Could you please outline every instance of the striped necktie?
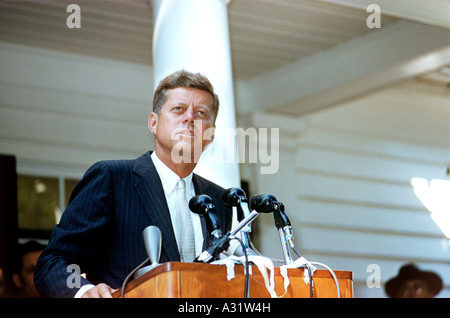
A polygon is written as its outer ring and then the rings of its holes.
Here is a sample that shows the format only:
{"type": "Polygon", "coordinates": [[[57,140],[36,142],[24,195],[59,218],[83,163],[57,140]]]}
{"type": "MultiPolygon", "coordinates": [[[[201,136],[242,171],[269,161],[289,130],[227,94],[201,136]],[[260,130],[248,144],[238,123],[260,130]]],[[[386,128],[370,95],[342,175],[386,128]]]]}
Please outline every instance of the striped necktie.
{"type": "Polygon", "coordinates": [[[180,179],[176,186],[176,206],[175,219],[176,229],[175,233],[179,251],[182,262],[192,262],[195,257],[195,241],[192,222],[191,213],[188,207],[188,202],[186,194],[186,184],[184,179],[180,179]]]}

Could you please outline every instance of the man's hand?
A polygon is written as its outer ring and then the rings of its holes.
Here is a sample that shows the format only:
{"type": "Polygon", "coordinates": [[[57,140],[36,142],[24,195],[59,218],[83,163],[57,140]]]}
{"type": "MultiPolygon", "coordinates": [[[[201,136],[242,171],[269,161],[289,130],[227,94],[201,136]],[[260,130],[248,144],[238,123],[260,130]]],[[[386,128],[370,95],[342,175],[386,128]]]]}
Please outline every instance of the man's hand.
{"type": "Polygon", "coordinates": [[[114,289],[109,286],[109,285],[102,283],[101,283],[88,290],[83,294],[82,298],[112,298],[112,293],[116,291],[118,289],[114,289]]]}

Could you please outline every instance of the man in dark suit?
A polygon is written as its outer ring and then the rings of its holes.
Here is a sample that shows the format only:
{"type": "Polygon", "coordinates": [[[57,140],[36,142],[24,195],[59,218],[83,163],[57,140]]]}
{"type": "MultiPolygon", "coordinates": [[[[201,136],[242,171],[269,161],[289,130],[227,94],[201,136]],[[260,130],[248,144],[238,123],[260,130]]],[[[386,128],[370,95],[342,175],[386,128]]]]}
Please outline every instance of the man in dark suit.
{"type": "Polygon", "coordinates": [[[180,224],[175,221],[180,205],[174,194],[176,186],[182,178],[186,186],[186,196],[191,197],[196,194],[207,194],[215,201],[218,219],[223,230],[228,231],[231,226],[232,213],[230,208],[223,205],[220,198],[223,188],[193,173],[201,153],[213,139],[210,131],[214,128],[219,106],[218,98],[207,78],[200,74],[179,71],[166,77],[159,85],[154,94],[153,109],[148,121],[149,128],[155,137],[154,152],[148,152],[134,160],[120,160],[99,162],[90,167],[72,193],[68,207],[53,231],[48,246],[39,258],[35,272],[35,283],[42,295],[49,297],[110,297],[114,290],[120,287],[124,279],[133,269],[147,258],[142,237],[143,229],[151,224],[157,226],[162,232],[161,262],[176,261],[192,261],[193,252],[196,256],[206,247],[210,226],[204,216],[191,213],[191,221],[180,224]],[[181,248],[185,239],[179,235],[190,233],[193,246],[181,248]],[[79,276],[81,272],[86,274],[86,278],[79,276]],[[207,131],[209,138],[203,138],[207,131]]]}

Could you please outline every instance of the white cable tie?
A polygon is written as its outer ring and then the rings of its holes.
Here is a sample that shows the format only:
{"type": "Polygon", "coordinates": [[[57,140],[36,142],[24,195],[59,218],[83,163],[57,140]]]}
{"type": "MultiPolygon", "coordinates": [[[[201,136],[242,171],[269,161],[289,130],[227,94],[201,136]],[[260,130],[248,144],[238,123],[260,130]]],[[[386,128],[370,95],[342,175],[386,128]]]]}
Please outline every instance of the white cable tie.
{"type": "Polygon", "coordinates": [[[280,268],[280,273],[283,277],[284,279],[284,283],[285,291],[287,291],[287,287],[289,286],[290,282],[287,273],[287,269],[298,268],[308,264],[308,266],[305,266],[304,273],[304,280],[305,284],[310,284],[309,278],[310,276],[312,277],[317,268],[311,264],[302,256],[293,262],[282,266],[280,268]],[[311,270],[311,275],[309,275],[309,270],[311,270]]]}

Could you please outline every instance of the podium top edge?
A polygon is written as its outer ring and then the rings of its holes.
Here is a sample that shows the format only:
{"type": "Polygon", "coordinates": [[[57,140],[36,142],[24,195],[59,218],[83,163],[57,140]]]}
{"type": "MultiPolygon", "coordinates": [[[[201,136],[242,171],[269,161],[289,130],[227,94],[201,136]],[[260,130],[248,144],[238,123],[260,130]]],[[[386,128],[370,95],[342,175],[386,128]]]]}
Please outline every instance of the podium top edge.
{"type": "MultiPolygon", "coordinates": [[[[226,278],[226,266],[206,263],[194,263],[172,262],[168,262],[164,263],[145,274],[142,276],[145,276],[145,280],[153,276],[159,275],[164,272],[175,271],[192,271],[196,272],[201,271],[206,273],[210,272],[214,272],[223,271],[226,278]]],[[[349,279],[353,280],[353,272],[349,271],[339,270],[332,270],[338,279],[349,279]]],[[[328,270],[321,269],[317,269],[314,274],[313,277],[327,278],[328,277],[332,278],[332,276],[328,270]]],[[[293,276],[304,277],[304,268],[296,268],[292,269],[288,269],[289,277],[293,276]]],[[[235,269],[236,273],[243,272],[244,266],[236,263],[235,269]]],[[[280,267],[274,267],[275,271],[275,275],[280,275],[280,267]]],[[[255,268],[259,274],[259,271],[255,265],[250,265],[255,268]]]]}

